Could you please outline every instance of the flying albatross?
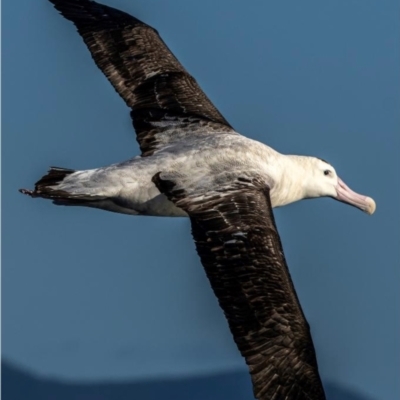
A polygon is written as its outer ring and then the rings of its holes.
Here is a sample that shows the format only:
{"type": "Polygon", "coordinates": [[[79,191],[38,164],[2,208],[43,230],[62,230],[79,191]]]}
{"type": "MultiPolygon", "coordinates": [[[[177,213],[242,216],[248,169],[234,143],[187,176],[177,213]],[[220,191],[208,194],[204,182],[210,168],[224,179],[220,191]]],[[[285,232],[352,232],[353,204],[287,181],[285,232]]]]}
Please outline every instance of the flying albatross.
{"type": "Polygon", "coordinates": [[[167,47],[156,30],[127,13],[87,0],[50,0],[63,16],[73,22],[88,48],[95,62],[128,106],[142,155],[125,162],[102,168],[81,171],[54,167],[36,183],[34,190],[20,189],[24,194],[53,200],[54,204],[85,206],[134,215],[169,216],[185,216],[190,218],[196,248],[213,289],[225,314],[235,341],[250,370],[255,398],[262,400],[302,399],[315,400],[325,399],[310,331],[291,280],[273,214],[272,209],[306,198],[328,196],[356,207],[371,215],[375,210],[375,203],[371,198],[355,193],[339,178],[331,165],[319,158],[281,154],[266,145],[242,136],[233,129],[167,47]]]}

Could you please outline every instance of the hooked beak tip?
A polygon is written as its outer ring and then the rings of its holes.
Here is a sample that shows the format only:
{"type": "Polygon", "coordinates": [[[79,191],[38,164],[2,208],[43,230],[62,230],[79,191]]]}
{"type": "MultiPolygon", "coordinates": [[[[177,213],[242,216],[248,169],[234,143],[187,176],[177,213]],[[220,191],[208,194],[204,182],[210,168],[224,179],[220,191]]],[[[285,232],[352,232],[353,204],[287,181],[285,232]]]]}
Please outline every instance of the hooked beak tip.
{"type": "Polygon", "coordinates": [[[338,177],[338,183],[336,187],[337,193],[336,199],[356,207],[360,209],[370,215],[374,213],[376,209],[376,205],[375,201],[371,198],[357,193],[352,190],[338,177]]]}
{"type": "Polygon", "coordinates": [[[374,200],[372,198],[368,197],[367,197],[365,201],[366,201],[367,206],[365,212],[371,215],[375,212],[376,208],[376,204],[374,200]]]}

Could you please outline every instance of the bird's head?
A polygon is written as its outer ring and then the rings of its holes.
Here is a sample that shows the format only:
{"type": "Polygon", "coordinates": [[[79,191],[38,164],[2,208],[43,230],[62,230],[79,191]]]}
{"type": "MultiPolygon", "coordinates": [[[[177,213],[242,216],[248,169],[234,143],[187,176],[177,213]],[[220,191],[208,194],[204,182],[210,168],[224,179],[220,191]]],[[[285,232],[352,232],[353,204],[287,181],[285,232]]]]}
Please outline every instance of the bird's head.
{"type": "Polygon", "coordinates": [[[328,196],[340,201],[356,207],[369,214],[373,214],[376,208],[376,205],[373,199],[364,195],[359,194],[350,189],[337,175],[335,169],[327,162],[318,158],[312,157],[309,158],[311,170],[311,174],[309,174],[305,184],[305,194],[307,198],[313,198],[317,197],[328,196]]]}

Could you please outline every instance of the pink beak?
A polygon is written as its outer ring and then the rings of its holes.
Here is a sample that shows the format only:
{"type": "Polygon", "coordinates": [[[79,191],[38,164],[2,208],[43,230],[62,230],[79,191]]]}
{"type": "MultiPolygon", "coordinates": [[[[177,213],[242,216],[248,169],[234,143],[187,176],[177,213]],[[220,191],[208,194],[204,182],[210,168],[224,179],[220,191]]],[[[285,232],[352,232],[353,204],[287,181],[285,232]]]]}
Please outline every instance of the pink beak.
{"type": "Polygon", "coordinates": [[[336,200],[352,205],[371,215],[373,214],[376,208],[375,201],[371,198],[357,193],[353,191],[338,177],[338,183],[336,187],[337,193],[336,200]]]}

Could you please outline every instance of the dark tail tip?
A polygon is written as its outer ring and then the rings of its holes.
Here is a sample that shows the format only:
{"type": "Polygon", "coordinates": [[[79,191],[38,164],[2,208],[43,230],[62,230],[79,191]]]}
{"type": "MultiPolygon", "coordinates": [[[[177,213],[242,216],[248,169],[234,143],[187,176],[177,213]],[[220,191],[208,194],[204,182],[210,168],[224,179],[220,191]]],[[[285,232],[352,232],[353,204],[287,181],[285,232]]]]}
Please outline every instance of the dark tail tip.
{"type": "Polygon", "coordinates": [[[35,192],[31,190],[25,189],[19,189],[19,192],[25,195],[29,195],[31,197],[36,197],[35,192]]]}
{"type": "Polygon", "coordinates": [[[35,183],[35,190],[23,189],[18,190],[23,194],[27,195],[31,197],[37,197],[52,198],[63,197],[67,193],[57,190],[56,188],[59,183],[62,182],[65,177],[75,172],[75,170],[55,167],[51,167],[47,174],[35,183]]]}
{"type": "Polygon", "coordinates": [[[50,169],[47,174],[40,179],[40,180],[35,183],[35,191],[39,191],[48,187],[49,186],[54,186],[61,182],[66,176],[71,174],[75,172],[75,170],[63,168],[55,167],[50,167],[50,169]]]}

